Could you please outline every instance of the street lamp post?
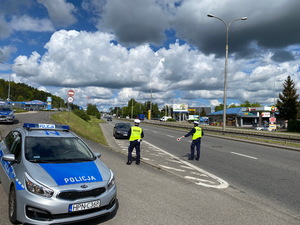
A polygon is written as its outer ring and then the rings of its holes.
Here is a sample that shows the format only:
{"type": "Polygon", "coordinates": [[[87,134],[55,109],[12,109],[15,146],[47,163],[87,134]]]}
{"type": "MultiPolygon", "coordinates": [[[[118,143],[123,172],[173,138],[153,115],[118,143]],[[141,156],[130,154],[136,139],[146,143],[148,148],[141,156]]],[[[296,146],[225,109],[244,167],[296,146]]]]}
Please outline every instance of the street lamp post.
{"type": "MultiPolygon", "coordinates": [[[[11,83],[10,85],[11,81],[11,73],[9,76],[8,85],[9,83],[8,88],[8,96],[7,101],[10,102],[10,95],[11,83]]],[[[0,61],[0,65],[1,64],[9,66],[10,70],[12,70],[12,68],[14,65],[15,64],[11,64],[3,62],[0,61]]],[[[16,64],[16,66],[20,66],[23,64],[16,64]]]]}
{"type": "Polygon", "coordinates": [[[224,87],[223,104],[223,131],[227,130],[226,129],[226,102],[227,84],[227,80],[228,62],[228,37],[229,29],[232,23],[236,21],[243,20],[247,20],[247,17],[244,17],[236,19],[232,21],[227,25],[224,21],[224,20],[218,17],[211,14],[206,15],[209,17],[215,18],[219,20],[225,25],[226,31],[226,44],[225,51],[226,49],[225,58],[225,62],[224,79],[224,87]]]}
{"type": "Polygon", "coordinates": [[[150,105],[150,117],[149,115],[150,118],[148,119],[152,120],[152,84],[151,87],[151,92],[150,105]]]}
{"type": "Polygon", "coordinates": [[[132,97],[132,101],[131,114],[131,119],[133,119],[133,99],[132,97]]]}

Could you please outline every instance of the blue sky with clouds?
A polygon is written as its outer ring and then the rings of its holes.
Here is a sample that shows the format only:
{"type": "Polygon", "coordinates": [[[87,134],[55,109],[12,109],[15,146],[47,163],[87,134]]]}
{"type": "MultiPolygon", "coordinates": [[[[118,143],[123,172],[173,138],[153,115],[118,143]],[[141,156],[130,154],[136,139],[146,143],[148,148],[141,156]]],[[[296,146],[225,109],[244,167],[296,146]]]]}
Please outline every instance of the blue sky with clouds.
{"type": "Polygon", "coordinates": [[[132,97],[140,102],[149,101],[152,92],[152,100],[161,107],[165,104],[184,103],[194,106],[214,107],[223,102],[225,45],[225,27],[219,19],[207,17],[209,13],[222,18],[227,25],[233,20],[246,16],[248,20],[232,22],[229,31],[229,50],[227,100],[227,104],[239,104],[245,101],[256,102],[265,105],[271,105],[282,90],[282,83],[290,74],[299,91],[300,35],[300,0],[270,0],[258,1],[254,4],[252,0],[107,0],[2,0],[0,12],[0,61],[11,64],[22,64],[22,66],[13,66],[11,71],[8,65],[0,64],[0,78],[7,80],[11,76],[14,82],[22,82],[39,89],[47,91],[66,99],[68,89],[75,89],[74,103],[84,107],[87,103],[96,104],[100,110],[106,110],[111,107],[126,105],[132,97]]]}

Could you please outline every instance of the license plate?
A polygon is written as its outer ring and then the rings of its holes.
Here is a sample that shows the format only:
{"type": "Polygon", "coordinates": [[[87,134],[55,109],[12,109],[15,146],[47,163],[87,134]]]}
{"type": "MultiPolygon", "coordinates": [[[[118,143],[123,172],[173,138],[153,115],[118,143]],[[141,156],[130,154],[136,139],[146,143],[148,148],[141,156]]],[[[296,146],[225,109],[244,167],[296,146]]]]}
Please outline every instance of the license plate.
{"type": "Polygon", "coordinates": [[[101,200],[96,200],[94,201],[87,202],[81,203],[80,203],[69,205],[69,212],[73,212],[86,210],[95,208],[99,208],[101,206],[100,201],[101,200]]]}

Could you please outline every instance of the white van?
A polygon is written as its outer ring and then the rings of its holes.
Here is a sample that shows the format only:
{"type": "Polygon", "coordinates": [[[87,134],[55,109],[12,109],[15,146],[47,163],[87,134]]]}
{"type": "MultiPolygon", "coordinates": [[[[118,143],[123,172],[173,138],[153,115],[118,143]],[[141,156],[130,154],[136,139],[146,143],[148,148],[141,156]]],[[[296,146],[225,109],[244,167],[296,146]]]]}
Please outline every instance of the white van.
{"type": "Polygon", "coordinates": [[[164,116],[159,120],[165,122],[169,119],[172,119],[172,117],[168,116],[164,116]]]}

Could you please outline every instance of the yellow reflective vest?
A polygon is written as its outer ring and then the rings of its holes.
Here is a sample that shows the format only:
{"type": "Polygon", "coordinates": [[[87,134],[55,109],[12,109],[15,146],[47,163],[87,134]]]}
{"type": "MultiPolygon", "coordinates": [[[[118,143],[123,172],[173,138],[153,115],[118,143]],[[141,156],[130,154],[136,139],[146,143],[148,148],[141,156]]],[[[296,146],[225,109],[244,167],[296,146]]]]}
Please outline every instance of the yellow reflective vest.
{"type": "Polygon", "coordinates": [[[140,139],[141,139],[142,130],[143,129],[137,126],[132,126],[131,129],[131,134],[129,140],[130,141],[134,141],[140,139]]]}
{"type": "Polygon", "coordinates": [[[192,138],[192,140],[195,140],[202,137],[202,128],[201,128],[197,126],[195,127],[194,127],[196,131],[193,135],[192,138]]]}

